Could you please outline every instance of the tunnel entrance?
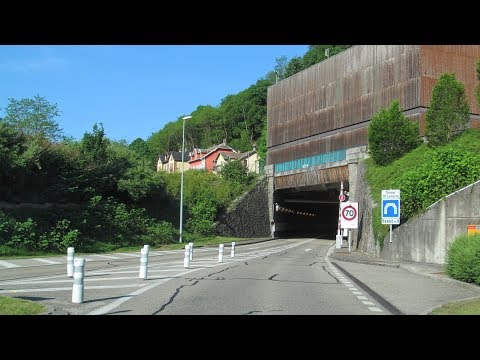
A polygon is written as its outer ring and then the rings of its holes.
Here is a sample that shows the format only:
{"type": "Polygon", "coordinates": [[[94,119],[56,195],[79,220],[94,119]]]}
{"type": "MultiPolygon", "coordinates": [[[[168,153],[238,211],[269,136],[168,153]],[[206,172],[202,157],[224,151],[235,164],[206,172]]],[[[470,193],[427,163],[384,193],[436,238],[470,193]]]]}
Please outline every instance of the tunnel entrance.
{"type": "MultiPolygon", "coordinates": [[[[334,239],[337,232],[338,226],[340,183],[332,183],[298,188],[282,189],[274,191],[274,198],[275,208],[274,212],[275,232],[276,237],[292,238],[305,237],[309,237],[327,239],[334,239]]],[[[344,182],[344,193],[349,191],[348,182],[344,182]]]]}

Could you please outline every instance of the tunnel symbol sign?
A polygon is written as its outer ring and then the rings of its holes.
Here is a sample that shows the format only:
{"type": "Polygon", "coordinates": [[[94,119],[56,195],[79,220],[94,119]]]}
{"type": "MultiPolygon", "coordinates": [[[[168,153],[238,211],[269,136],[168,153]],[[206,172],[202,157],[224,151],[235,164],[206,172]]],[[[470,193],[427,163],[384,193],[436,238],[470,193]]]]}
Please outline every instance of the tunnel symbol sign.
{"type": "Polygon", "coordinates": [[[340,210],[341,220],[341,224],[340,224],[342,229],[358,229],[358,202],[342,202],[340,210]]]}
{"type": "Polygon", "coordinates": [[[381,214],[382,216],[382,224],[400,224],[400,214],[401,210],[400,205],[400,190],[382,190],[381,214]]]}

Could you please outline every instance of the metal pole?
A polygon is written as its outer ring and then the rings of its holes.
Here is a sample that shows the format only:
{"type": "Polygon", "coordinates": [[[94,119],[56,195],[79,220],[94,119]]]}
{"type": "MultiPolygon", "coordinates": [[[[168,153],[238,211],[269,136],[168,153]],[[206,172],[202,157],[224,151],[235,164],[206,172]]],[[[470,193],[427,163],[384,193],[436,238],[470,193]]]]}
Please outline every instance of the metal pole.
{"type": "Polygon", "coordinates": [[[185,118],[183,118],[182,142],[182,164],[181,179],[180,210],[180,226],[179,233],[180,231],[179,238],[179,242],[182,243],[183,220],[183,192],[184,172],[184,148],[185,128],[185,118]]]}
{"type": "Polygon", "coordinates": [[[390,243],[392,243],[392,224],[390,224],[390,243]]]}
{"type": "MultiPolygon", "coordinates": [[[[338,226],[336,238],[336,248],[339,249],[341,248],[343,240],[343,236],[341,233],[341,205],[340,196],[339,199],[339,207],[338,226]]],[[[340,195],[344,194],[343,193],[343,181],[341,181],[340,195]]]]}

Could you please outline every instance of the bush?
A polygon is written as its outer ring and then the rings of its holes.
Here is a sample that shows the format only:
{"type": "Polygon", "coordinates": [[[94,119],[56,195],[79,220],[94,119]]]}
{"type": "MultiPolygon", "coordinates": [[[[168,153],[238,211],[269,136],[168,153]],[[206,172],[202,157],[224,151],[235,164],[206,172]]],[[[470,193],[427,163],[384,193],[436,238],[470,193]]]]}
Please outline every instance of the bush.
{"type": "Polygon", "coordinates": [[[375,163],[379,165],[386,165],[401,157],[418,146],[421,142],[419,135],[418,124],[412,122],[406,118],[403,114],[398,100],[394,100],[388,109],[381,108],[378,113],[373,116],[368,128],[368,142],[370,153],[375,163]]]}
{"type": "Polygon", "coordinates": [[[429,108],[426,114],[426,127],[425,134],[428,140],[429,146],[435,146],[444,145],[451,141],[456,136],[461,134],[467,127],[470,117],[470,109],[464,86],[460,81],[457,81],[453,73],[444,73],[438,80],[432,90],[432,97],[429,108]]]}
{"type": "Polygon", "coordinates": [[[17,222],[14,224],[13,233],[10,240],[5,243],[6,246],[23,248],[31,250],[35,249],[37,245],[36,242],[37,238],[36,229],[37,225],[30,217],[26,221],[22,222],[17,222]]]}
{"type": "Polygon", "coordinates": [[[455,239],[448,247],[446,257],[446,273],[452,278],[463,281],[480,285],[480,234],[473,235],[462,235],[455,239]]]}
{"type": "Polygon", "coordinates": [[[175,238],[175,230],[172,224],[166,221],[162,221],[158,223],[152,220],[148,227],[147,234],[141,237],[142,243],[151,244],[157,246],[164,244],[174,243],[176,239],[175,238]]]}
{"type": "Polygon", "coordinates": [[[72,247],[76,245],[77,239],[80,234],[79,230],[70,228],[70,221],[65,219],[58,221],[54,228],[50,232],[41,235],[38,244],[38,248],[43,251],[60,252],[65,252],[68,247],[72,247]]]}

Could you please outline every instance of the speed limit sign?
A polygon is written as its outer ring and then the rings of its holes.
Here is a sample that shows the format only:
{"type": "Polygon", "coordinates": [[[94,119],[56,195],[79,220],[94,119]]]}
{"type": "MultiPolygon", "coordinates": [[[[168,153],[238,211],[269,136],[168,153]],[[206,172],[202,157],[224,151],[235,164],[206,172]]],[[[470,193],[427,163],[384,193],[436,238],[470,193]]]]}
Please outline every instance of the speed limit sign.
{"type": "Polygon", "coordinates": [[[340,207],[341,221],[341,228],[346,229],[358,229],[358,202],[343,202],[340,207]]]}

